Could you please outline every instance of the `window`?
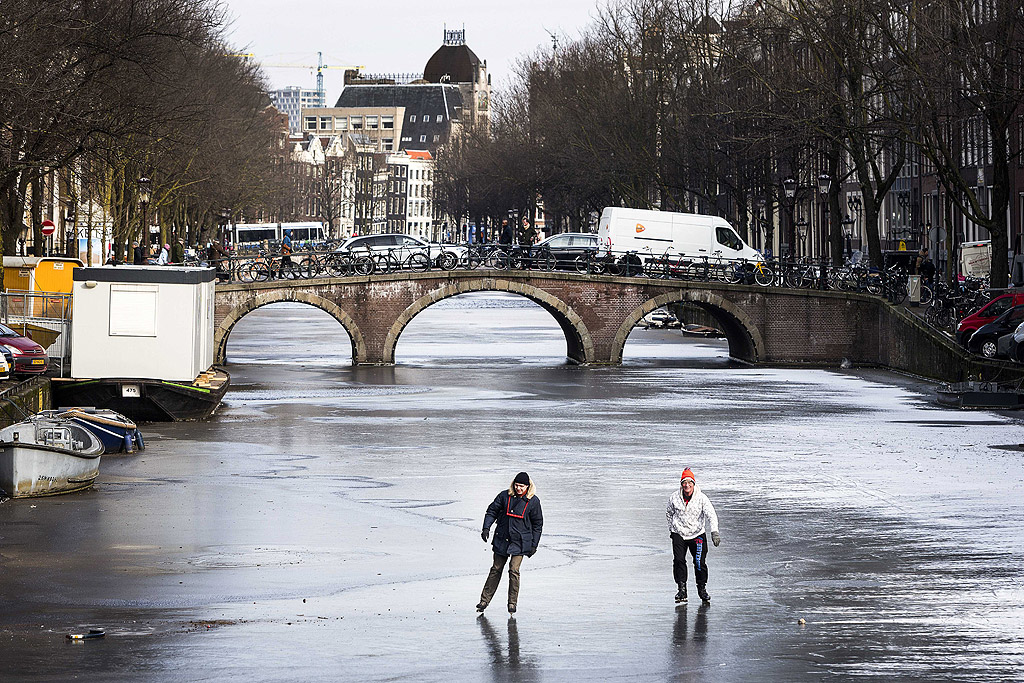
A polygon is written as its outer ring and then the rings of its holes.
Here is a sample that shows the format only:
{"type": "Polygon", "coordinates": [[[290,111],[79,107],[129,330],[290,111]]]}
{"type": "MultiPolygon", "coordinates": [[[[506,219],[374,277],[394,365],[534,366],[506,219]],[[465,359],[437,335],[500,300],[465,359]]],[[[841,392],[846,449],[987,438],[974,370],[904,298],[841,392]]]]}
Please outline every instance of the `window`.
{"type": "Polygon", "coordinates": [[[361,130],[363,127],[363,120],[362,116],[350,116],[351,124],[351,128],[354,130],[361,130]]]}
{"type": "Polygon", "coordinates": [[[382,138],[382,143],[384,151],[393,151],[394,145],[393,138],[382,138]]]}
{"type": "Polygon", "coordinates": [[[439,138],[440,136],[435,134],[433,137],[433,141],[434,143],[438,143],[439,142],[439,138]]]}
{"type": "Polygon", "coordinates": [[[554,248],[565,248],[571,245],[571,237],[564,235],[560,235],[553,238],[549,241],[547,243],[548,246],[554,248]]]}
{"type": "Polygon", "coordinates": [[[394,129],[394,116],[381,116],[381,129],[394,129]]]}
{"type": "Polygon", "coordinates": [[[320,129],[323,130],[330,130],[333,122],[332,117],[320,117],[319,121],[320,129]]]}
{"type": "Polygon", "coordinates": [[[420,142],[422,143],[426,142],[427,135],[421,135],[420,138],[420,142]]]}
{"type": "Polygon", "coordinates": [[[719,244],[731,249],[736,250],[742,249],[743,244],[739,237],[729,228],[721,227],[716,227],[716,238],[719,244]]]}
{"type": "Polygon", "coordinates": [[[410,136],[408,137],[402,137],[401,140],[403,142],[410,142],[412,141],[412,137],[410,136]]]}
{"type": "Polygon", "coordinates": [[[443,120],[443,115],[437,115],[436,117],[436,121],[437,123],[441,123],[443,120]]]}
{"type": "Polygon", "coordinates": [[[369,114],[366,118],[366,129],[378,129],[378,116],[371,116],[369,114]]]}
{"type": "Polygon", "coordinates": [[[344,131],[348,129],[348,117],[337,117],[335,120],[335,129],[340,131],[344,131]]]}
{"type": "Polygon", "coordinates": [[[410,115],[409,121],[412,123],[415,123],[416,121],[416,115],[410,115]]]}
{"type": "Polygon", "coordinates": [[[308,130],[316,130],[317,124],[317,117],[315,116],[310,117],[308,115],[305,119],[305,128],[308,130]]]}

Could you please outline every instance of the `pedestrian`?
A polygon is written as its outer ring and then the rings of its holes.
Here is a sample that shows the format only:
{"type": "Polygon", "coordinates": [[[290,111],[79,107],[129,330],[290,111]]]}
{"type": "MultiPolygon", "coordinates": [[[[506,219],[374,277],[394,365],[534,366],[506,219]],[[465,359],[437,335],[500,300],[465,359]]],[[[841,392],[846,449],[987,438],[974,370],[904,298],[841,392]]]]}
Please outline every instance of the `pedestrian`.
{"type": "Polygon", "coordinates": [[[171,259],[171,263],[183,263],[185,259],[186,249],[184,239],[178,238],[174,243],[172,250],[171,259]]]}
{"type": "Polygon", "coordinates": [[[499,236],[499,244],[512,244],[513,240],[513,230],[507,219],[503,219],[499,236]]]}
{"type": "Polygon", "coordinates": [[[280,251],[282,257],[278,274],[279,277],[283,277],[285,266],[291,271],[295,270],[291,258],[293,251],[291,234],[291,230],[285,230],[281,244],[280,251]]]}
{"type": "Polygon", "coordinates": [[[132,241],[132,261],[133,265],[146,265],[146,255],[144,250],[140,245],[138,241],[132,241]]]}
{"type": "Polygon", "coordinates": [[[696,484],[693,472],[687,467],[682,473],[679,489],[670,496],[666,512],[673,552],[673,576],[678,588],[675,598],[677,603],[687,602],[687,573],[686,556],[687,550],[691,552],[698,595],[704,603],[710,603],[710,597],[706,589],[708,574],[706,558],[708,550],[706,533],[709,528],[713,545],[718,548],[720,541],[718,519],[712,503],[696,484]]]}
{"type": "Polygon", "coordinates": [[[170,244],[165,243],[159,253],[157,260],[157,265],[166,265],[169,263],[170,255],[170,244]]]}
{"type": "Polygon", "coordinates": [[[928,246],[922,246],[915,262],[915,269],[917,274],[921,276],[923,285],[931,287],[935,272],[935,267],[930,258],[928,246]]]}
{"type": "Polygon", "coordinates": [[[478,612],[483,612],[491,601],[498,587],[505,564],[509,564],[508,612],[513,615],[516,611],[520,582],[520,568],[524,556],[532,557],[537,550],[542,533],[543,521],[540,499],[536,495],[536,487],[526,472],[519,472],[507,489],[499,493],[486,510],[481,537],[486,543],[492,525],[497,523],[492,541],[493,563],[483,588],[479,602],[476,607],[478,612]]]}

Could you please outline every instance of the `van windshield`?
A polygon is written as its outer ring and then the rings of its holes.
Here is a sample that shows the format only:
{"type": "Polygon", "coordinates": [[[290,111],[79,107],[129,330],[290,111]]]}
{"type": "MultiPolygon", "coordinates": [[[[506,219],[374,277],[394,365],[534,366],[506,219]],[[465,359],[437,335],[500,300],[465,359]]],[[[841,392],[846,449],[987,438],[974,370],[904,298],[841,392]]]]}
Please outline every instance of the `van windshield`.
{"type": "Polygon", "coordinates": [[[719,244],[734,250],[741,250],[743,246],[741,239],[731,229],[723,227],[718,227],[716,230],[716,238],[719,244]]]}

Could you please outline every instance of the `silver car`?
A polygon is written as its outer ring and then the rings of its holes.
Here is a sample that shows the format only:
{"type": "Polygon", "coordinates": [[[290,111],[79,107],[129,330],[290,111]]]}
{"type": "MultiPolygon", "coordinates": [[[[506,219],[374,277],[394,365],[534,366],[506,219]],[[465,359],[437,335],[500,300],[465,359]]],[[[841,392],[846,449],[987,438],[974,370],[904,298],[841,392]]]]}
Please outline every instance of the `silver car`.
{"type": "Polygon", "coordinates": [[[409,268],[415,270],[426,270],[432,267],[448,270],[455,268],[465,253],[465,248],[461,246],[428,242],[414,236],[398,233],[358,236],[349,238],[336,249],[335,253],[347,255],[355,262],[362,264],[362,268],[357,267],[357,271],[365,271],[367,258],[373,264],[369,272],[389,272],[403,268],[409,268]]]}

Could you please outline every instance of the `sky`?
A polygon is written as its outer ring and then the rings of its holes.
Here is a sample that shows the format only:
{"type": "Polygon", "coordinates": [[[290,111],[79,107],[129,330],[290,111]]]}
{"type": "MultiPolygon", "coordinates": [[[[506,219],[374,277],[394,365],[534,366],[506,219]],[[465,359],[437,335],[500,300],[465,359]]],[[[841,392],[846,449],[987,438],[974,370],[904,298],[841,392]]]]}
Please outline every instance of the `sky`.
{"type": "MultiPolygon", "coordinates": [[[[539,46],[550,46],[552,32],[562,41],[574,39],[596,14],[598,0],[518,0],[514,3],[489,0],[450,0],[439,3],[429,0],[393,0],[382,2],[325,1],[299,10],[279,0],[222,0],[233,20],[228,39],[242,53],[252,53],[261,64],[317,65],[317,52],[322,52],[324,65],[363,66],[366,73],[420,73],[433,52],[442,45],[444,28],[460,30],[465,27],[467,44],[481,60],[486,60],[494,88],[508,81],[517,59],[536,51],[539,46]]],[[[315,69],[264,67],[271,89],[290,85],[315,88],[315,69]]],[[[328,106],[333,105],[342,90],[344,69],[323,70],[328,106]]]]}

